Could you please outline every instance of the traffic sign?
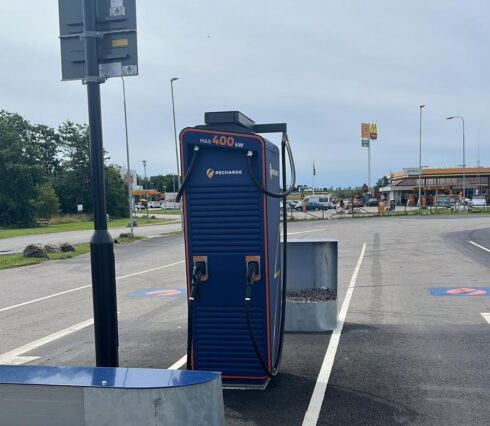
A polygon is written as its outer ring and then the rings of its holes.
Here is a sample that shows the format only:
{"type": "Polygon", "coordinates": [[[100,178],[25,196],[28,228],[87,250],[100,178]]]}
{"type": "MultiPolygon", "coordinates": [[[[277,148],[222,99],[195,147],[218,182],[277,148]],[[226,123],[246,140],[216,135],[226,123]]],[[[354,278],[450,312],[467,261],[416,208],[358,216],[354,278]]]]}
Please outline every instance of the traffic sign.
{"type": "Polygon", "coordinates": [[[436,296],[490,296],[490,287],[435,287],[429,289],[431,295],[436,296]]]}
{"type": "Polygon", "coordinates": [[[362,147],[369,147],[370,141],[369,139],[362,139],[362,147]]]}
{"type": "MultiPolygon", "coordinates": [[[[136,7],[135,0],[96,0],[97,23],[96,34],[98,40],[98,54],[99,76],[103,78],[138,75],[137,41],[136,26],[136,7]]],[[[94,34],[84,34],[82,0],[59,0],[60,38],[62,66],[62,80],[82,80],[86,78],[84,37],[94,34]]]]}

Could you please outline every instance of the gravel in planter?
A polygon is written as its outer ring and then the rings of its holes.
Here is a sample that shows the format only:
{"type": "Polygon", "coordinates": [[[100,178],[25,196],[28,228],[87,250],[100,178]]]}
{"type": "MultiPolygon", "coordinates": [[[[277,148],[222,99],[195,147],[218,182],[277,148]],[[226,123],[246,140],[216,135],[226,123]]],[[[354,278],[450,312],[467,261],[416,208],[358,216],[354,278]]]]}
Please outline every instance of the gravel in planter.
{"type": "Polygon", "coordinates": [[[320,288],[316,289],[303,289],[295,291],[288,291],[286,294],[286,301],[294,303],[319,303],[328,301],[332,300],[336,300],[336,292],[331,290],[327,288],[320,288]]]}

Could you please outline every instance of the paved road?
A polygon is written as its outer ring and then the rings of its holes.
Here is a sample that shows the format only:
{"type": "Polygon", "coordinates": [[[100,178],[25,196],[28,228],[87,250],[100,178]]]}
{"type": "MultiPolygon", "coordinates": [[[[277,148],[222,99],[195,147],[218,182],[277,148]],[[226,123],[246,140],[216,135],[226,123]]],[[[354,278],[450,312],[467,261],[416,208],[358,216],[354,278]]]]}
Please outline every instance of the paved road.
{"type": "MultiPolygon", "coordinates": [[[[472,241],[490,249],[490,231],[486,217],[404,217],[400,218],[369,218],[350,221],[308,222],[291,223],[289,231],[294,238],[326,237],[339,239],[339,302],[343,302],[364,243],[366,247],[355,285],[325,394],[317,424],[375,424],[486,425],[490,416],[490,371],[488,364],[490,325],[481,314],[490,312],[490,297],[477,296],[446,297],[430,295],[428,288],[446,286],[463,287],[488,286],[490,254],[467,241],[472,241]]],[[[85,255],[77,258],[0,271],[0,363],[12,362],[51,365],[94,365],[93,331],[91,326],[82,327],[92,316],[89,257],[85,255]],[[83,328],[43,345],[35,344],[36,340],[76,324],[83,328]]],[[[146,288],[183,288],[185,284],[182,235],[170,235],[115,247],[119,314],[120,356],[122,366],[167,368],[185,355],[186,335],[186,298],[139,298],[127,296],[133,291],[146,288]]],[[[282,371],[265,391],[224,391],[227,425],[300,425],[305,417],[331,336],[327,334],[286,334],[282,371]]]]}
{"type": "MultiPolygon", "coordinates": [[[[0,239],[0,254],[4,254],[17,252],[21,252],[28,244],[41,243],[41,244],[70,242],[72,244],[88,242],[93,234],[93,230],[84,230],[82,231],[72,231],[68,232],[33,235],[28,235],[4,239],[0,239]]],[[[181,230],[180,222],[157,225],[151,225],[134,227],[134,234],[140,236],[156,236],[181,230]]],[[[122,233],[126,233],[130,231],[128,227],[112,228],[108,230],[114,239],[122,233]]]]}

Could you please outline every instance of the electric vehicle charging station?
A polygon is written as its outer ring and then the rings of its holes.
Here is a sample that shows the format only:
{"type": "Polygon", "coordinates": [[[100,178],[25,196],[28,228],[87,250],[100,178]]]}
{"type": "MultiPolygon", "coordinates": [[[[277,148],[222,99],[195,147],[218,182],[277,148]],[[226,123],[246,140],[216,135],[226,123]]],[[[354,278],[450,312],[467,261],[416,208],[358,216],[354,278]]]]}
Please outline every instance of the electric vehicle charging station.
{"type": "MultiPolygon", "coordinates": [[[[225,387],[252,388],[265,388],[270,378],[277,374],[281,357],[283,339],[286,286],[286,240],[281,246],[280,213],[280,199],[285,199],[294,186],[295,169],[284,123],[259,125],[238,111],[205,113],[205,124],[182,130],[180,140],[182,175],[184,179],[177,198],[183,201],[188,301],[188,338],[187,369],[221,371],[225,387]],[[258,133],[282,132],[281,155],[277,146],[258,133]],[[286,154],[288,155],[291,171],[291,184],[286,192],[286,154]]],[[[287,237],[287,218],[284,210],[283,239],[287,237]]]]}

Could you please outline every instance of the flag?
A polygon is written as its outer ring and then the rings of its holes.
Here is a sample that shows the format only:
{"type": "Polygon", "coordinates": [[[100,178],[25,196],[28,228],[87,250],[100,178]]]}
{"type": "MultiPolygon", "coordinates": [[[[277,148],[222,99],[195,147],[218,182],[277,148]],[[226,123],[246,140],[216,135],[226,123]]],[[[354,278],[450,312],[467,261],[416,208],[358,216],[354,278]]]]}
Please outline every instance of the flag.
{"type": "Polygon", "coordinates": [[[316,171],[315,166],[313,161],[313,176],[316,176],[316,171]]]}

